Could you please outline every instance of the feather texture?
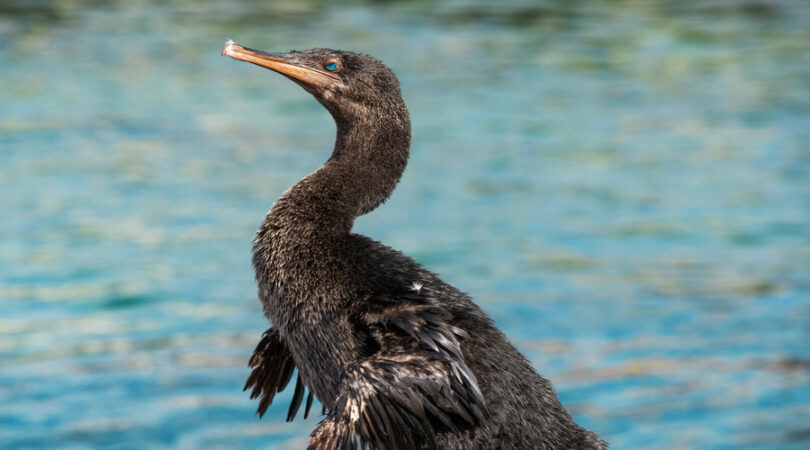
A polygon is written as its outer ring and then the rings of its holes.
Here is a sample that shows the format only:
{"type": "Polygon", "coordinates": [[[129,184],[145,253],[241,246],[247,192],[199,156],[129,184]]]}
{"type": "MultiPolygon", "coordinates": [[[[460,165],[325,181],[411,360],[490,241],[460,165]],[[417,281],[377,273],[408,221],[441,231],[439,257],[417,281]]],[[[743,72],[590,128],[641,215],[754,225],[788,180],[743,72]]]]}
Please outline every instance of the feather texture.
{"type": "Polygon", "coordinates": [[[314,432],[309,448],[313,450],[349,450],[357,447],[387,449],[437,448],[435,433],[441,431],[458,432],[480,424],[487,417],[485,401],[474,375],[465,362],[458,339],[466,337],[466,332],[446,322],[442,317],[450,318],[451,314],[436,305],[432,298],[411,293],[404,296],[384,296],[365,304],[379,305],[365,316],[367,326],[378,331],[377,335],[382,337],[380,353],[348,366],[343,373],[340,392],[334,408],[314,432]],[[402,345],[405,339],[412,345],[402,345]],[[415,348],[406,352],[403,348],[415,348]]]}
{"type": "MultiPolygon", "coordinates": [[[[249,366],[252,370],[245,384],[243,391],[253,388],[250,395],[251,399],[260,398],[257,414],[261,417],[266,413],[267,408],[271,405],[276,393],[283,391],[289,383],[295,369],[294,361],[285,342],[281,340],[277,330],[270,328],[263,335],[252,356],[249,361],[249,366]]],[[[287,422],[292,421],[300,407],[306,388],[299,373],[296,382],[295,391],[288,411],[287,422]]],[[[312,402],[312,394],[310,391],[304,413],[307,418],[312,402]]]]}

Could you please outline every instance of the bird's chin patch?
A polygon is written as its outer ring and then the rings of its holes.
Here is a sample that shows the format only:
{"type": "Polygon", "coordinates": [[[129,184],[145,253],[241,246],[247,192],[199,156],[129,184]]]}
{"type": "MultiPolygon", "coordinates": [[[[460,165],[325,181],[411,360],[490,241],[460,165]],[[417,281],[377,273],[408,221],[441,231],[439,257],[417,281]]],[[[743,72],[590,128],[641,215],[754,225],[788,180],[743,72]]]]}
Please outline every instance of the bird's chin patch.
{"type": "Polygon", "coordinates": [[[333,100],[335,96],[335,93],[330,89],[325,89],[321,94],[324,100],[329,101],[333,100]]]}

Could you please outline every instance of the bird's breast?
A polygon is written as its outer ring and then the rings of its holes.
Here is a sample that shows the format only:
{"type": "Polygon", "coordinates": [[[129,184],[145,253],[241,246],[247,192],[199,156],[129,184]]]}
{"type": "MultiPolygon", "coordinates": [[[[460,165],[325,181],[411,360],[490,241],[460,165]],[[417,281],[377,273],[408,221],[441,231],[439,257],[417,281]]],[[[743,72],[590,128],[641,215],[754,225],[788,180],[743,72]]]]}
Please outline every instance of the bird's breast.
{"type": "Polygon", "coordinates": [[[338,393],[342,374],[347,365],[360,357],[359,346],[348,318],[342,315],[333,315],[310,318],[305,322],[301,322],[294,328],[288,330],[288,344],[298,369],[309,388],[315,393],[319,400],[330,409],[338,393]]]}
{"type": "Polygon", "coordinates": [[[337,395],[341,375],[347,364],[360,356],[361,344],[355,335],[353,325],[349,317],[347,305],[355,298],[346,287],[347,283],[341,278],[350,264],[339,258],[322,246],[314,246],[304,242],[286,243],[279,239],[272,240],[266,239],[254,247],[254,266],[259,286],[259,296],[265,314],[287,344],[304,382],[324,405],[330,408],[337,395]]]}

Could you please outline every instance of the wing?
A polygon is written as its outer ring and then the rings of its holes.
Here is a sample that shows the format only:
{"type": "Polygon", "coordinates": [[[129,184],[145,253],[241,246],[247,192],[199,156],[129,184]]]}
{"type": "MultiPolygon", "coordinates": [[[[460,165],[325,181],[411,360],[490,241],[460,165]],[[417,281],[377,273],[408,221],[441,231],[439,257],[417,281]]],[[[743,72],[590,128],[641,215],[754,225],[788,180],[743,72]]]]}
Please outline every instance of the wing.
{"type": "MultiPolygon", "coordinates": [[[[285,342],[281,339],[277,330],[270,328],[263,335],[252,356],[249,361],[249,366],[252,370],[242,391],[252,388],[250,399],[260,398],[257,412],[261,418],[272,402],[275,394],[285,389],[293,374],[295,367],[294,362],[285,342]]],[[[299,374],[296,381],[295,389],[286,420],[292,421],[300,408],[306,388],[299,374]]],[[[306,403],[304,418],[308,416],[313,400],[313,395],[310,390],[306,403]]]]}
{"type": "Polygon", "coordinates": [[[437,448],[435,433],[441,431],[456,432],[479,425],[487,415],[483,396],[474,375],[465,362],[458,339],[467,338],[466,332],[446,322],[453,317],[428,297],[415,293],[377,299],[373,304],[372,310],[364,315],[370,329],[377,328],[381,350],[377,354],[348,365],[343,373],[341,390],[334,407],[314,432],[309,446],[310,450],[346,450],[358,448],[392,449],[437,448]]]}

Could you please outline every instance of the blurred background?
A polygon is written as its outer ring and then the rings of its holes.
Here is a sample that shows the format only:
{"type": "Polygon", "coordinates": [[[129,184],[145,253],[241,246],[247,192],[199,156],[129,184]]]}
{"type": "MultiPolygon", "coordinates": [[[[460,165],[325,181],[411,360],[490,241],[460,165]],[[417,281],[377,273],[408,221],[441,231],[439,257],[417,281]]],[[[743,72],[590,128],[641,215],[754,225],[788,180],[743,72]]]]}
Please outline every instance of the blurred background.
{"type": "Polygon", "coordinates": [[[805,1],[488,1],[336,2],[316,1],[0,0],[0,446],[7,448],[61,447],[302,448],[319,418],[283,422],[291,389],[280,396],[261,422],[243,387],[251,351],[268,324],[261,314],[250,262],[251,239],[265,212],[286,188],[319,166],[330,154],[335,129],[329,114],[300,88],[275,73],[219,56],[226,37],[261,50],[285,50],[324,46],[371,53],[398,73],[413,119],[412,161],[391,201],[356,223],[356,230],[405,252],[475,298],[556,389],[579,423],[600,433],[615,448],[808,448],[810,444],[810,91],[810,5],[805,1]]]}

